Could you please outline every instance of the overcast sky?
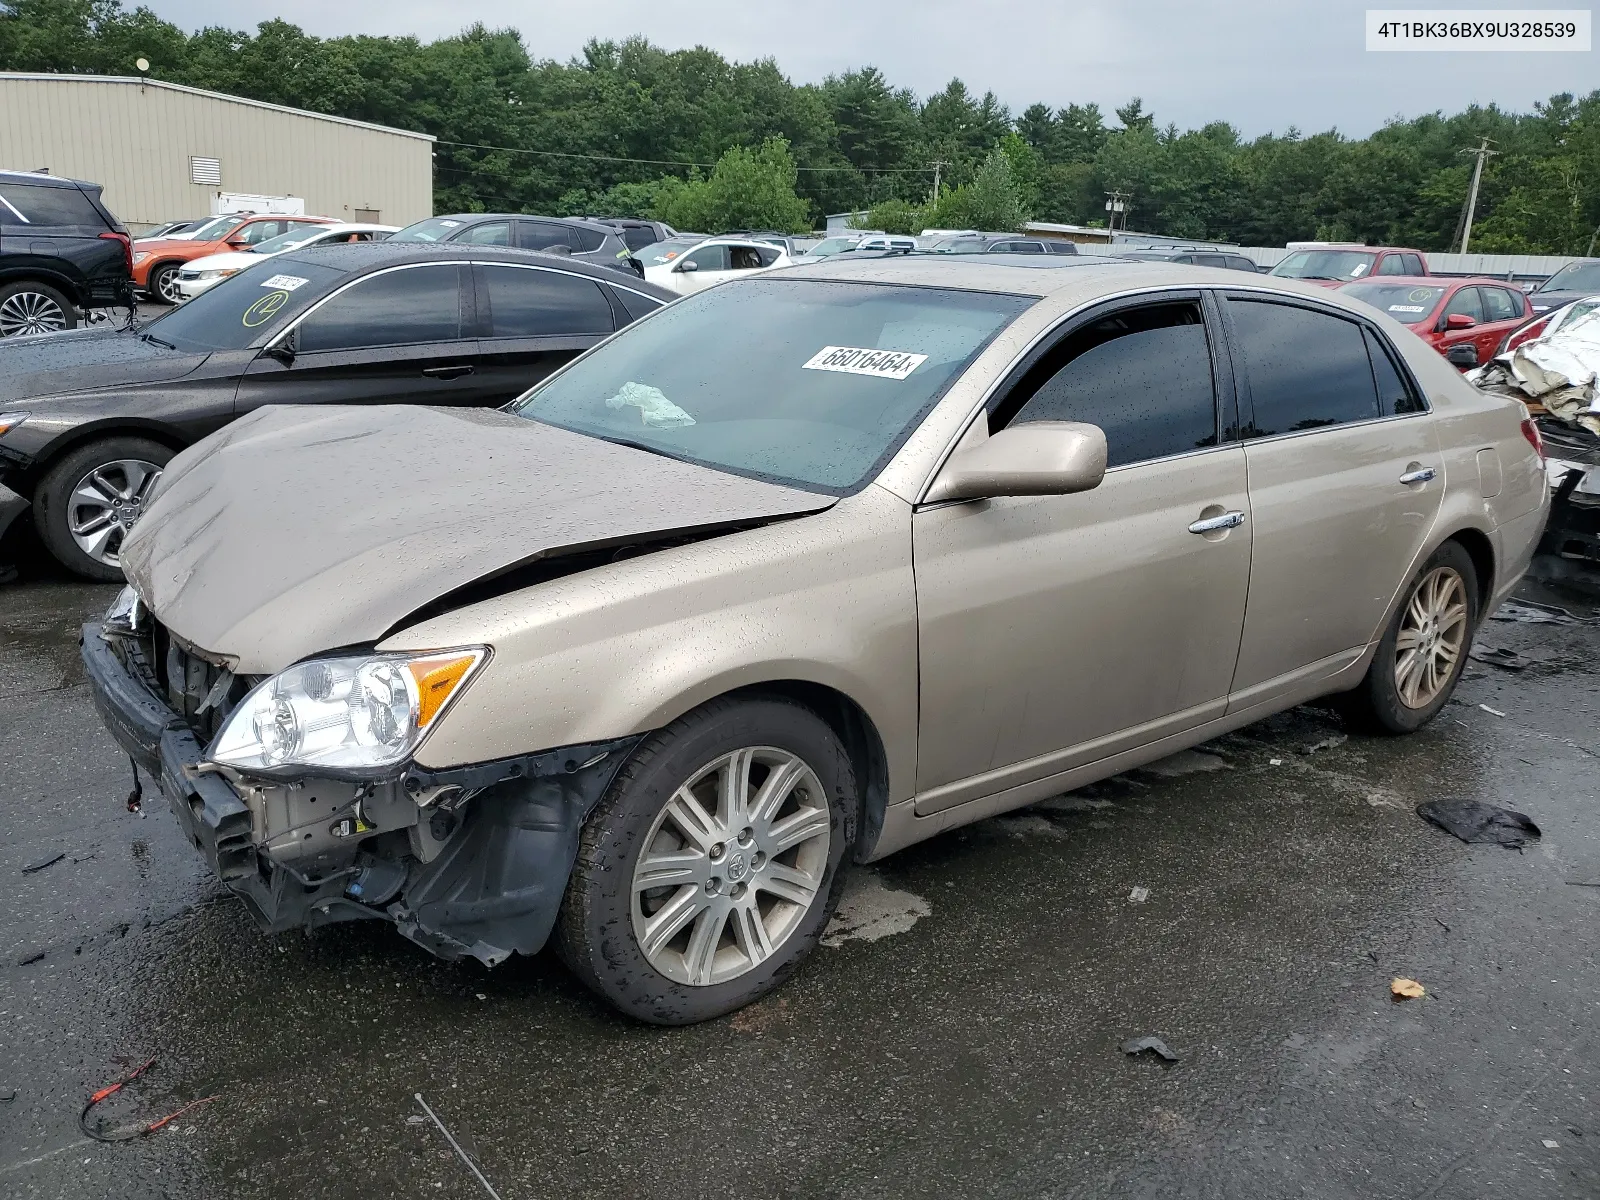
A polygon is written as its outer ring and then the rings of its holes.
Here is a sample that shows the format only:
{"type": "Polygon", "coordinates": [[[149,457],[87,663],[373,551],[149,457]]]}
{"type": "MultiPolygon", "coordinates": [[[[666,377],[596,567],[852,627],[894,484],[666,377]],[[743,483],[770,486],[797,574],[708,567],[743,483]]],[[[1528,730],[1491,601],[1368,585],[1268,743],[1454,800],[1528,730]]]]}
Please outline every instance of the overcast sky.
{"type": "MultiPolygon", "coordinates": [[[[453,34],[474,21],[519,28],[533,56],[566,60],[593,37],[618,39],[638,33],[669,49],[706,45],[738,61],[771,56],[795,83],[819,81],[830,73],[873,63],[897,86],[909,86],[923,97],[958,76],[976,93],[992,90],[1017,113],[1036,100],[1057,107],[1094,100],[1107,112],[1138,94],[1160,122],[1192,127],[1223,118],[1250,136],[1295,126],[1308,133],[1334,127],[1363,136],[1391,117],[1460,109],[1473,101],[1522,110],[1557,91],[1582,93],[1600,85],[1600,61],[1589,53],[1368,53],[1364,48],[1364,4],[1347,0],[1098,0],[804,0],[591,0],[530,4],[523,0],[341,0],[146,0],[159,14],[187,29],[215,23],[243,29],[276,15],[319,35],[412,34],[427,40],[453,34]]],[[[1501,7],[1536,7],[1499,0],[1501,7]]]]}

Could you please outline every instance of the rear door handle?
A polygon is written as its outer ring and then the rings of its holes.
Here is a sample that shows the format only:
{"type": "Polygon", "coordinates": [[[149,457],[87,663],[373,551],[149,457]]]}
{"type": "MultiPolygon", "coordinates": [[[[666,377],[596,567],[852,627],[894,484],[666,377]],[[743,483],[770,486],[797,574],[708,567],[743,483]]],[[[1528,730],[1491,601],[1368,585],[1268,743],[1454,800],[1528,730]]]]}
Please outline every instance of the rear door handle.
{"type": "Polygon", "coordinates": [[[449,380],[473,374],[476,369],[471,365],[453,365],[449,366],[439,366],[424,368],[421,373],[425,376],[443,380],[449,380]]]}
{"type": "Polygon", "coordinates": [[[1417,484],[1429,482],[1436,478],[1436,469],[1431,467],[1424,467],[1402,474],[1398,480],[1403,484],[1417,484]]]}
{"type": "Polygon", "coordinates": [[[1195,521],[1188,526],[1188,531],[1195,534],[1202,534],[1239,527],[1244,523],[1245,517],[1243,511],[1231,510],[1220,515],[1195,521]]]}

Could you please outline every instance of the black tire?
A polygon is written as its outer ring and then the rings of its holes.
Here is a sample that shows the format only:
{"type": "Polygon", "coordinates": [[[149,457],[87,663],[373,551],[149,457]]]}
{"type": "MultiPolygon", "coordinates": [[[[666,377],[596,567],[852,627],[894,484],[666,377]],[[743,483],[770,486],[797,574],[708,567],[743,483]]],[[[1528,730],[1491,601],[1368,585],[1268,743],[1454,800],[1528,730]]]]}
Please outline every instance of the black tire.
{"type": "Polygon", "coordinates": [[[1339,697],[1340,709],[1359,727],[1374,733],[1395,735],[1412,733],[1433,719],[1449,701],[1465,667],[1480,612],[1476,571],[1470,555],[1458,542],[1449,541],[1440,546],[1409,581],[1365,677],[1356,689],[1339,697]],[[1444,682],[1426,703],[1413,708],[1402,696],[1397,676],[1397,645],[1409,606],[1421,587],[1439,570],[1455,571],[1464,586],[1466,612],[1465,629],[1459,650],[1444,682]]]}
{"type": "Polygon", "coordinates": [[[159,264],[148,273],[146,292],[152,301],[160,304],[171,305],[177,302],[167,294],[183,264],[174,262],[159,264]]]}
{"type": "MultiPolygon", "coordinates": [[[[39,483],[33,496],[35,521],[41,538],[54,557],[73,573],[89,580],[115,582],[124,578],[119,564],[97,560],[85,552],[74,538],[70,524],[73,514],[72,494],[79,482],[100,467],[125,460],[147,463],[163,469],[176,452],[167,446],[145,438],[120,436],[86,444],[74,449],[53,465],[39,483]]],[[[136,509],[128,524],[138,520],[136,509]]]]}
{"type": "Polygon", "coordinates": [[[39,281],[25,280],[0,285],[0,337],[14,336],[76,328],[79,321],[77,308],[70,299],[57,288],[39,281]]]}
{"type": "MultiPolygon", "coordinates": [[[[844,877],[843,863],[854,840],[859,793],[849,755],[829,726],[811,710],[782,697],[757,696],[714,700],[647,738],[628,760],[585,825],[553,938],[558,954],[585,984],[627,1015],[658,1025],[685,1025],[713,1018],[744,1006],[782,984],[815,946],[836,906],[844,877]],[[809,904],[764,961],[725,981],[698,985],[678,981],[659,971],[645,954],[634,928],[633,870],[661,813],[681,785],[719,757],[747,747],[770,747],[800,758],[826,793],[829,836],[825,868],[809,904]]],[[[716,945],[733,945],[733,918],[716,945]]],[[[687,937],[698,927],[693,920],[683,927],[687,937]]]]}

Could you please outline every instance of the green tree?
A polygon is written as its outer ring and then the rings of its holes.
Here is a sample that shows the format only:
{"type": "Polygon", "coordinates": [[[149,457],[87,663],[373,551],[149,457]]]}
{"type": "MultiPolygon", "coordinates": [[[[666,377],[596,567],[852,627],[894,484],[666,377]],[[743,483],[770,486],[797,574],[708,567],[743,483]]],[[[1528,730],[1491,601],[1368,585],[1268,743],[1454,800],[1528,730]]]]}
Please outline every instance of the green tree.
{"type": "Polygon", "coordinates": [[[863,228],[878,230],[891,234],[914,235],[920,234],[927,225],[927,212],[925,207],[897,199],[891,199],[875,205],[868,211],[863,228]]]}
{"type": "Polygon", "coordinates": [[[810,228],[808,206],[795,192],[797,171],[786,140],[768,137],[757,150],[736,146],[724,153],[707,179],[695,174],[686,181],[673,180],[663,185],[658,195],[655,215],[679,228],[715,233],[737,228],[758,228],[800,233],[810,228]]]}

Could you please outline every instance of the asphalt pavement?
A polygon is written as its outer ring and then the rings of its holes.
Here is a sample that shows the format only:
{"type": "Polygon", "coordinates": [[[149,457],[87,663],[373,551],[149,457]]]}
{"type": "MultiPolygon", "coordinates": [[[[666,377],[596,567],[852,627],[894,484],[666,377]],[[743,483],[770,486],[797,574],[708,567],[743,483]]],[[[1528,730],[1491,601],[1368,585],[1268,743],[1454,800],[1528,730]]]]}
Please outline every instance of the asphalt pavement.
{"type": "MultiPolygon", "coordinates": [[[[1349,735],[1331,711],[1303,707],[1145,770],[941,837],[856,873],[832,935],[784,990],[735,1015],[682,1031],[632,1025],[585,992],[550,954],[496,968],[438,962],[378,923],[266,937],[204,869],[155,794],[140,815],[125,809],[131,770],[97,720],[77,657],[76,631],[117,589],[70,582],[24,556],[24,578],[0,593],[0,1196],[27,1197],[498,1197],[1114,1197],[1541,1198],[1600,1197],[1600,625],[1487,622],[1478,644],[1520,652],[1525,670],[1473,664],[1453,702],[1430,729],[1401,740],[1349,735]],[[1444,795],[1474,798],[1529,813],[1544,835],[1525,851],[1462,844],[1417,818],[1415,805],[1444,795]],[[84,1139],[77,1118],[87,1096],[151,1057],[149,1073],[96,1109],[107,1128],[135,1127],[211,1095],[157,1134],[112,1146],[84,1139]],[[1180,1061],[1122,1054],[1126,1039],[1157,1035],[1180,1061]],[[483,1174],[476,1179],[416,1099],[419,1094],[483,1174]],[[1421,981],[1422,999],[1392,999],[1394,976],[1421,981]]],[[[1527,585],[1527,595],[1593,619],[1595,602],[1527,585]]]]}

